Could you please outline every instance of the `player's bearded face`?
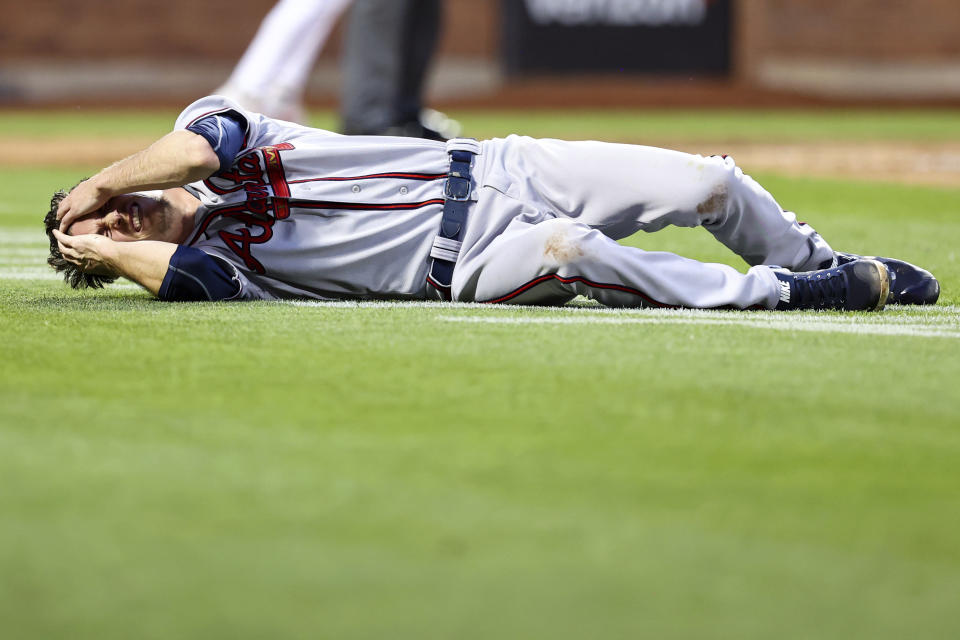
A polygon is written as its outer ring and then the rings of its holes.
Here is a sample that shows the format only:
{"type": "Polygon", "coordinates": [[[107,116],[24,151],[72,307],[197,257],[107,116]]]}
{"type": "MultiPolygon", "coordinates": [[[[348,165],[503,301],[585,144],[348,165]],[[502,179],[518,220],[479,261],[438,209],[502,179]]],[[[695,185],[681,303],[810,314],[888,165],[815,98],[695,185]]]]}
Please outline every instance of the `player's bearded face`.
{"type": "Polygon", "coordinates": [[[104,235],[116,241],[156,240],[173,241],[170,237],[172,227],[173,215],[171,204],[164,196],[162,191],[149,191],[121,195],[110,199],[98,210],[76,221],[68,231],[71,236],[90,233],[104,235]]]}

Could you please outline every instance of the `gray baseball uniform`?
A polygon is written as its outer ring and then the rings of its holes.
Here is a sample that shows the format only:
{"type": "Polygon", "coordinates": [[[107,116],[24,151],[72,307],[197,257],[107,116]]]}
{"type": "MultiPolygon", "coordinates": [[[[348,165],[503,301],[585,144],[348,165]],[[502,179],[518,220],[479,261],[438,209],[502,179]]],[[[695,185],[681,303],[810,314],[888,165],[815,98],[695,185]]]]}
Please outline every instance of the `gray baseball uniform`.
{"type": "Polygon", "coordinates": [[[211,113],[235,110],[247,120],[247,136],[232,167],[188,188],[201,199],[194,232],[186,244],[230,262],[241,285],[240,299],[298,298],[407,299],[441,298],[442,290],[427,284],[432,256],[458,256],[448,295],[458,301],[558,304],[581,294],[614,306],[768,307],[776,305],[780,287],[770,267],[754,266],[745,275],[726,265],[700,263],[671,253],[642,251],[615,242],[639,230],[655,231],[667,225],[702,226],[751,265],[777,264],[800,271],[831,261],[834,252],[812,228],[798,221],[728,158],[697,156],[650,147],[594,142],[570,142],[513,136],[481,142],[459,139],[446,144],[409,138],[343,136],[251,114],[223,97],[211,96],[190,105],[177,120],[178,130],[211,113]],[[461,242],[438,241],[451,148],[473,151],[467,220],[461,242]]]}

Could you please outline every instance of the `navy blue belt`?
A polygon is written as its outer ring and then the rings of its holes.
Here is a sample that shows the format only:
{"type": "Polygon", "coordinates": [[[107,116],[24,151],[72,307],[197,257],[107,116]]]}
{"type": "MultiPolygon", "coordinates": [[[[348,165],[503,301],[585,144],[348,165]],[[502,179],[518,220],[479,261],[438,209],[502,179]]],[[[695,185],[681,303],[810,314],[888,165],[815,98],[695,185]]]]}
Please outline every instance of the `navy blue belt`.
{"type": "Polygon", "coordinates": [[[479,144],[474,140],[450,141],[450,168],[445,185],[444,196],[445,200],[439,234],[435,239],[430,254],[432,260],[426,282],[436,289],[444,300],[451,300],[451,284],[453,272],[460,251],[465,230],[468,210],[472,202],[470,198],[472,188],[471,167],[476,151],[465,149],[461,147],[471,147],[479,150],[479,144]]]}

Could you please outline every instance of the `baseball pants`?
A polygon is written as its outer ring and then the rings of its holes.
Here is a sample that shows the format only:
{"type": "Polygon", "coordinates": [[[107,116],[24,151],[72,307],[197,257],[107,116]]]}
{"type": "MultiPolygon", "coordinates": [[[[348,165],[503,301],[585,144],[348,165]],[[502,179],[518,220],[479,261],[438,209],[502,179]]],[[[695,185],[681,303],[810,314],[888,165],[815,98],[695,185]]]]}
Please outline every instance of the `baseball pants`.
{"type": "Polygon", "coordinates": [[[833,259],[833,250],[810,226],[798,223],[794,214],[784,211],[767,191],[739,169],[731,157],[704,157],[659,148],[588,141],[573,142],[512,136],[484,142],[474,168],[476,201],[468,217],[463,246],[453,277],[451,293],[455,300],[523,304],[560,304],[580,294],[610,306],[652,306],[774,308],[779,294],[779,284],[768,264],[800,271],[816,269],[833,259]],[[615,242],[638,231],[654,232],[668,225],[706,228],[713,236],[752,266],[745,274],[727,265],[700,262],[667,252],[644,251],[615,242]]]}

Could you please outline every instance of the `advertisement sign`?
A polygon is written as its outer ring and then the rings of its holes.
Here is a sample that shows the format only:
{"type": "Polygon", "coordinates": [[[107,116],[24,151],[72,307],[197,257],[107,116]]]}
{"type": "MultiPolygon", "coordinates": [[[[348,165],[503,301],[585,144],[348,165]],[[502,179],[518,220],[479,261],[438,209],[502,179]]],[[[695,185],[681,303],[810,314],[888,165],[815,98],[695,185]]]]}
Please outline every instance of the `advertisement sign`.
{"type": "Polygon", "coordinates": [[[731,0],[503,0],[502,5],[504,59],[507,72],[512,74],[618,71],[677,73],[691,72],[717,74],[728,73],[730,65],[730,34],[731,0]]]}

